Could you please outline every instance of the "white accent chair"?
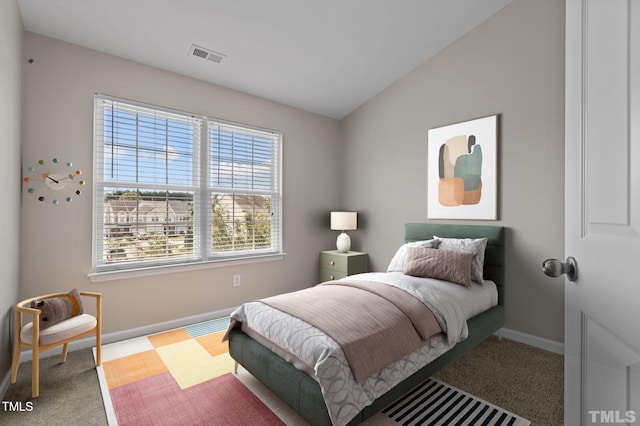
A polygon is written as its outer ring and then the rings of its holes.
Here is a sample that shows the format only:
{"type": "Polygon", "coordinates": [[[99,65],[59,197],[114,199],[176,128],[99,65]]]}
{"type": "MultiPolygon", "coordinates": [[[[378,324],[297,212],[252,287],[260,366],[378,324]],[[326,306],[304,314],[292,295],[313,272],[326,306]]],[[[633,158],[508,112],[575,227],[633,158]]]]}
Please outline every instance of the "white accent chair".
{"type": "Polygon", "coordinates": [[[16,305],[16,344],[12,364],[11,384],[16,382],[22,348],[30,348],[32,352],[32,398],[39,397],[39,357],[40,353],[57,346],[63,345],[61,363],[66,361],[69,342],[96,333],[96,366],[101,365],[101,339],[102,317],[102,293],[79,291],[80,296],[95,298],[96,316],[84,313],[67,319],[40,331],[40,309],[30,307],[32,300],[41,300],[63,296],[68,293],[56,293],[27,299],[20,302],[16,305]],[[23,314],[32,314],[32,321],[23,326],[23,314]]]}

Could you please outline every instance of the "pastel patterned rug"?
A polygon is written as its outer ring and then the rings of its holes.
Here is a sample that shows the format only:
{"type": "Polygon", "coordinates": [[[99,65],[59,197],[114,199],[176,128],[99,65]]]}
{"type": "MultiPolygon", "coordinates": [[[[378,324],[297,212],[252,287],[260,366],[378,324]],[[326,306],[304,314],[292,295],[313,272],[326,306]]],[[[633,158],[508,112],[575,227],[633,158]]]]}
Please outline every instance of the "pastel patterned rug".
{"type": "Polygon", "coordinates": [[[228,317],[134,339],[104,345],[102,349],[102,365],[97,369],[108,420],[110,426],[148,425],[283,425],[282,421],[231,373],[234,363],[228,353],[228,344],[221,341],[228,324],[228,317]]]}
{"type": "MultiPolygon", "coordinates": [[[[102,365],[97,370],[108,419],[110,426],[145,425],[257,425],[307,424],[242,368],[237,376],[232,373],[234,362],[228,353],[228,344],[221,341],[229,323],[229,318],[222,318],[164,332],[105,345],[102,349],[102,365]]],[[[431,378],[366,422],[366,426],[397,425],[495,425],[528,426],[530,421],[440,381],[431,378]]]]}

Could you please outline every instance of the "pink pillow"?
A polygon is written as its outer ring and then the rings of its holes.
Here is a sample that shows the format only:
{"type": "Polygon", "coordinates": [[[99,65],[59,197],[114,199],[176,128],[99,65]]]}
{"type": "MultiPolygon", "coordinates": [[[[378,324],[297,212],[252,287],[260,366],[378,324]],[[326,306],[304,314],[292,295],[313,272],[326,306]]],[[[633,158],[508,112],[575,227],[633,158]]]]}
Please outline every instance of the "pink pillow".
{"type": "Polygon", "coordinates": [[[471,268],[473,257],[473,253],[427,248],[407,247],[407,259],[404,271],[406,275],[443,280],[470,287],[472,283],[471,276],[471,268]]]}

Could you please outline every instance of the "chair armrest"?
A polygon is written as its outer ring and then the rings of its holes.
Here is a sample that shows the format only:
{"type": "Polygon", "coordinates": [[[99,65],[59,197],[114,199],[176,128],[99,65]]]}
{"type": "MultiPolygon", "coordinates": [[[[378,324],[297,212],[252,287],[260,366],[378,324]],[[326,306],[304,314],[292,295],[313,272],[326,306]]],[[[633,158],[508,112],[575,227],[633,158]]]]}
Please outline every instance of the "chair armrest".
{"type": "Polygon", "coordinates": [[[16,308],[16,310],[23,313],[35,315],[39,315],[41,314],[41,310],[40,309],[28,307],[17,305],[16,308]]]}
{"type": "Polygon", "coordinates": [[[29,306],[22,306],[26,303],[30,303],[30,301],[29,301],[16,305],[16,325],[20,330],[23,324],[23,320],[22,315],[24,314],[28,314],[32,315],[32,321],[39,324],[39,317],[42,312],[40,309],[28,307],[29,306]]]}
{"type": "Polygon", "coordinates": [[[102,308],[102,293],[94,292],[83,291],[79,291],[79,294],[82,296],[94,297],[96,300],[96,316],[98,319],[98,321],[100,321],[102,308]]]}

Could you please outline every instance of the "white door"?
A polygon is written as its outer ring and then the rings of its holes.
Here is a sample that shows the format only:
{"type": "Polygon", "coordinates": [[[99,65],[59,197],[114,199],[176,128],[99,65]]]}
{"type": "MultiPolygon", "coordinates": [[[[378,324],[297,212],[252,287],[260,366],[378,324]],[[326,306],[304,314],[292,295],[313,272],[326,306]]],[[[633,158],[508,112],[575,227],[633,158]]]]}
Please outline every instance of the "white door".
{"type": "Polygon", "coordinates": [[[565,425],[616,424],[640,424],[640,0],[566,0],[566,120],[565,245],[566,255],[576,257],[579,277],[575,282],[565,281],[565,425]]]}

